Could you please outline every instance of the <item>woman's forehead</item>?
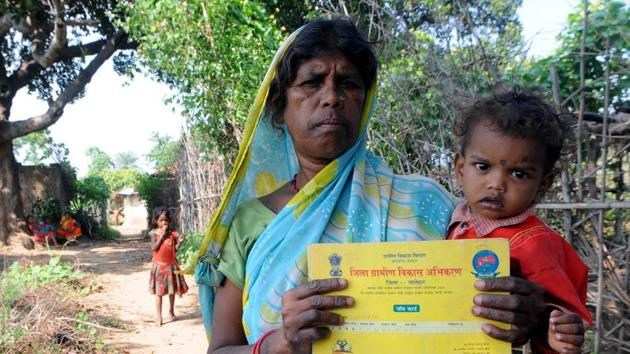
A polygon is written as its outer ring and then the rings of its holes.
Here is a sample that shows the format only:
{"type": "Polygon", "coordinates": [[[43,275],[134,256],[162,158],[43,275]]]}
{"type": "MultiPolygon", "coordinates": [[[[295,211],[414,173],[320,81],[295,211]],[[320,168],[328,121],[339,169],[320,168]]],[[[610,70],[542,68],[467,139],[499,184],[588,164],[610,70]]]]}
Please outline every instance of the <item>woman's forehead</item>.
{"type": "Polygon", "coordinates": [[[315,57],[308,60],[301,64],[298,70],[298,75],[303,74],[309,74],[314,75],[326,73],[330,70],[334,68],[338,74],[347,75],[355,74],[358,75],[359,71],[356,65],[349,60],[346,56],[340,53],[333,53],[315,57]]]}

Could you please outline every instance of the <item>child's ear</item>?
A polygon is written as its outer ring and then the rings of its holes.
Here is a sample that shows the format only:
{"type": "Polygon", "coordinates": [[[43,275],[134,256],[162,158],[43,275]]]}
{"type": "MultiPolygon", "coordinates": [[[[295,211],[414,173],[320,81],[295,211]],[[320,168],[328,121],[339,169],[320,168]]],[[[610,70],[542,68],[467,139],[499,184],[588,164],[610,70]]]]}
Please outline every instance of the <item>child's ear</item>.
{"type": "Polygon", "coordinates": [[[455,170],[456,180],[459,186],[462,186],[463,180],[463,174],[464,160],[465,160],[464,156],[460,153],[456,153],[454,161],[454,166],[455,170]]]}

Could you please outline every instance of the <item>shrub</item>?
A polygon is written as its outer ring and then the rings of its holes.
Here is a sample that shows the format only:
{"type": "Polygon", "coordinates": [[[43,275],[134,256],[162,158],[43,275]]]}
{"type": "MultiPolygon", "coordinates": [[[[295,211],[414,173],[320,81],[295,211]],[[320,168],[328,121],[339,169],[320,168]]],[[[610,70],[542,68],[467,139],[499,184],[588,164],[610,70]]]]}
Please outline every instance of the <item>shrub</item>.
{"type": "Polygon", "coordinates": [[[74,213],[77,220],[81,225],[83,233],[88,236],[98,235],[106,225],[99,221],[103,219],[110,193],[109,187],[103,178],[99,176],[89,176],[75,182],[76,193],[69,205],[69,209],[74,213]]]}
{"type": "Polygon", "coordinates": [[[92,323],[96,322],[94,317],[88,316],[89,312],[82,311],[76,300],[80,295],[87,295],[95,284],[86,284],[84,279],[86,275],[69,264],[63,263],[59,256],[50,258],[48,264],[24,266],[15,262],[4,273],[0,273],[0,353],[26,353],[101,352],[105,349],[100,333],[92,323]]]}
{"type": "Polygon", "coordinates": [[[66,263],[61,263],[60,256],[50,257],[48,264],[44,265],[36,265],[25,267],[16,262],[11,265],[6,273],[0,277],[0,294],[2,294],[2,301],[5,305],[10,307],[21,295],[29,291],[53,282],[65,282],[82,278],[86,275],[85,274],[66,263]]]}
{"type": "Polygon", "coordinates": [[[61,216],[61,209],[58,201],[51,197],[45,197],[43,198],[38,198],[32,205],[30,214],[34,216],[36,220],[42,221],[47,220],[51,223],[55,223],[59,221],[61,216]]]}
{"type": "Polygon", "coordinates": [[[191,263],[194,256],[198,250],[203,239],[203,233],[197,232],[191,233],[186,235],[184,242],[180,248],[177,255],[179,263],[183,265],[186,265],[191,263]]]}

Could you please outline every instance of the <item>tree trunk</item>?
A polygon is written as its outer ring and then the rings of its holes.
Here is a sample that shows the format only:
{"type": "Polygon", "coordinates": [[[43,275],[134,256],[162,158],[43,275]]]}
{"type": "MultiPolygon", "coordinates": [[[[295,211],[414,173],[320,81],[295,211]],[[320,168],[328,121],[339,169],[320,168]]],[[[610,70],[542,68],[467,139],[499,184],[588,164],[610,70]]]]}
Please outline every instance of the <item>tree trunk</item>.
{"type": "Polygon", "coordinates": [[[18,221],[23,218],[23,214],[19,180],[19,173],[18,166],[13,153],[12,139],[7,141],[0,141],[0,243],[6,244],[10,235],[18,229],[18,221]]]}

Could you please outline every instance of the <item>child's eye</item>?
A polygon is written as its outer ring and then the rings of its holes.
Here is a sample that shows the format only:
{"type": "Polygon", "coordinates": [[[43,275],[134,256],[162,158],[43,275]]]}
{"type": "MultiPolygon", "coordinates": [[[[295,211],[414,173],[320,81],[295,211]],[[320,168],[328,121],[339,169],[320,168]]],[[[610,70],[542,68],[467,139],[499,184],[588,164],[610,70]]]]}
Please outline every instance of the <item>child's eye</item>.
{"type": "Polygon", "coordinates": [[[488,164],[484,163],[476,162],[478,163],[474,163],[474,165],[477,169],[481,171],[485,171],[489,170],[490,166],[488,164]]]}
{"type": "Polygon", "coordinates": [[[526,172],[518,170],[516,170],[512,172],[512,176],[516,177],[518,179],[523,179],[527,178],[528,174],[526,172]]]}

